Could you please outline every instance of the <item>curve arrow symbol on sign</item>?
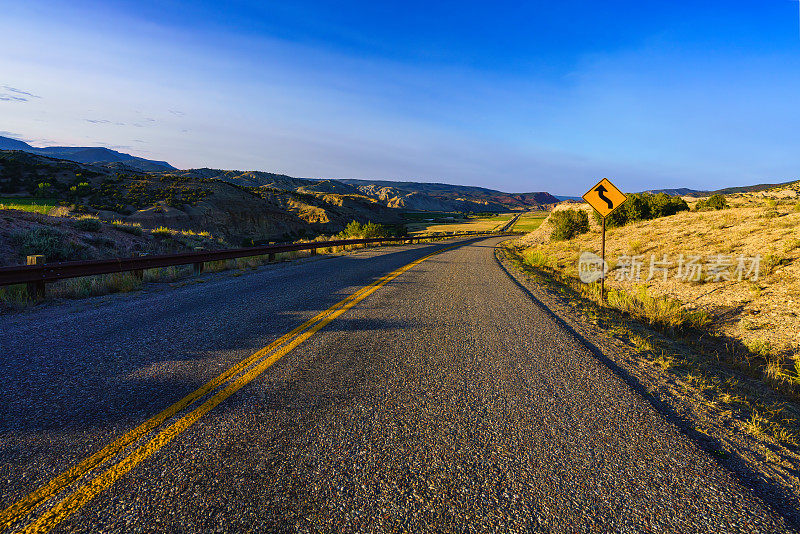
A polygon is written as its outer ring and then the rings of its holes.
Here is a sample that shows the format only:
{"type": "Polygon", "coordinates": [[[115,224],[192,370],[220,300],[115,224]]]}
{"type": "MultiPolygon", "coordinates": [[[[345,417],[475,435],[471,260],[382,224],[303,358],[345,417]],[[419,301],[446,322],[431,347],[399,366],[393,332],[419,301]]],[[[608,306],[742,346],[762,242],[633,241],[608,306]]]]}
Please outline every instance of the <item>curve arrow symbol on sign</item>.
{"type": "Polygon", "coordinates": [[[609,209],[613,209],[614,206],[612,201],[604,195],[607,191],[607,189],[602,185],[601,185],[594,190],[598,193],[599,198],[607,203],[609,209]]]}

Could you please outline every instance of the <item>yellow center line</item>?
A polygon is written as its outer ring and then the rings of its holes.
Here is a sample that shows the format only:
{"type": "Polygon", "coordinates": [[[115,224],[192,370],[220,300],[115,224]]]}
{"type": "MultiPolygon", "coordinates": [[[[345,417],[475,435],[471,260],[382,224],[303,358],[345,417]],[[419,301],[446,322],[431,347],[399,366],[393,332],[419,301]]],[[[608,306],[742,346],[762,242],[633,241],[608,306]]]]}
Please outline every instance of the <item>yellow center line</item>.
{"type": "Polygon", "coordinates": [[[114,455],[232,377],[275,349],[292,340],[287,344],[188,414],[159,433],[155,437],[94,479],[84,484],[20,532],[47,532],[145,459],[157,451],[212,409],[257,377],[287,353],[308,339],[316,332],[396,277],[431,257],[462,245],[458,243],[427,255],[382,277],[371,284],[360,289],[239,363],[111,444],[57,477],[0,513],[0,530],[4,530],[17,520],[31,512],[37,504],[53,496],[62,489],[83,476],[106,459],[114,455]]]}
{"type": "Polygon", "coordinates": [[[302,324],[264,348],[238,363],[180,400],[102,449],[64,472],[19,501],[0,512],[0,531],[4,530],[20,518],[25,516],[39,503],[50,498],[62,489],[72,483],[109,458],[117,454],[126,447],[159,426],[198,399],[215,389],[265,355],[290,339],[370,287],[368,285],[302,324]]]}

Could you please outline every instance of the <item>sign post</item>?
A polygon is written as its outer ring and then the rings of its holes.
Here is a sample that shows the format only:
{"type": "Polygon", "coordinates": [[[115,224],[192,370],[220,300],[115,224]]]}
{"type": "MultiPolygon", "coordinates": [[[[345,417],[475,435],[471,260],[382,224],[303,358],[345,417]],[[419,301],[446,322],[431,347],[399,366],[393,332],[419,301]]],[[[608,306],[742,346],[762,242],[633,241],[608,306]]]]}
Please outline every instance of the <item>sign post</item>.
{"type": "Polygon", "coordinates": [[[604,178],[581,197],[594,208],[600,216],[602,220],[602,237],[601,246],[602,274],[600,278],[601,286],[601,301],[605,301],[605,290],[604,286],[605,274],[605,252],[606,230],[606,217],[620,206],[626,201],[627,197],[606,178],[604,178]]]}

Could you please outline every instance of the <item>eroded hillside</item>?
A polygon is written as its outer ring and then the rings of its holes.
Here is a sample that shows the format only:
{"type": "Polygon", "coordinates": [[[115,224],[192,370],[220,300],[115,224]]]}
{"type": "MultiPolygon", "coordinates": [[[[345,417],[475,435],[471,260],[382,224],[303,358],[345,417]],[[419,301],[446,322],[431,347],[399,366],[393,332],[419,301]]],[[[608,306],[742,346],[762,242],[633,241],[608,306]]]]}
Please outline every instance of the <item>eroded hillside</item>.
{"type": "Polygon", "coordinates": [[[116,172],[107,167],[82,164],[15,151],[0,151],[0,191],[10,198],[32,196],[50,200],[59,206],[56,215],[92,214],[106,221],[117,220],[138,224],[147,229],[162,227],[193,232],[208,232],[233,245],[251,242],[289,239],[319,233],[332,234],[341,231],[351,221],[393,224],[400,221],[400,214],[348,186],[299,179],[266,173],[238,173],[205,169],[164,173],[116,172]],[[235,173],[238,179],[228,179],[235,173]]]}
{"type": "Polygon", "coordinates": [[[344,179],[332,180],[301,179],[279,174],[256,171],[229,171],[210,169],[193,169],[171,173],[178,176],[198,178],[212,178],[247,187],[261,187],[306,193],[329,193],[370,198],[386,207],[416,211],[471,212],[492,212],[499,213],[522,209],[543,209],[559,201],[547,192],[523,193],[508,193],[479,187],[434,183],[344,179]]]}

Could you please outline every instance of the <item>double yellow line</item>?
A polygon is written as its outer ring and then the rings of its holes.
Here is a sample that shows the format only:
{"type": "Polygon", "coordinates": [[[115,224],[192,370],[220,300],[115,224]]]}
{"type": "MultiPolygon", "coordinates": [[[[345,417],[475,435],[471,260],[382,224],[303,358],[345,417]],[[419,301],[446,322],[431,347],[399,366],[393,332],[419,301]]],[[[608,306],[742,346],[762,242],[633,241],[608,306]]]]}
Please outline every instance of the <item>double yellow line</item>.
{"type": "Polygon", "coordinates": [[[214,391],[219,390],[193,410],[159,432],[146,443],[114,460],[114,464],[93,479],[81,483],[67,496],[48,509],[32,522],[17,532],[24,533],[43,533],[49,531],[143,461],[152,455],[188,428],[204,415],[257,377],[282,357],[332,321],[389,282],[420,263],[435,255],[460,246],[460,243],[427,255],[384,276],[371,284],[360,289],[257,352],[233,366],[212,380],[102,449],[51,480],[51,481],[0,512],[0,532],[9,528],[66,488],[87,475],[94,469],[123,452],[126,448],[156,429],[201,398],[214,391]]]}

